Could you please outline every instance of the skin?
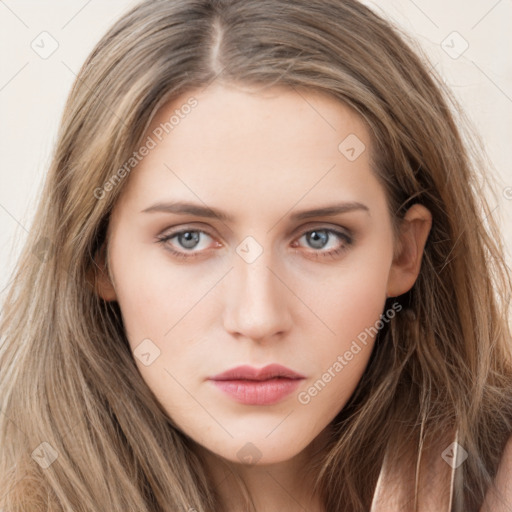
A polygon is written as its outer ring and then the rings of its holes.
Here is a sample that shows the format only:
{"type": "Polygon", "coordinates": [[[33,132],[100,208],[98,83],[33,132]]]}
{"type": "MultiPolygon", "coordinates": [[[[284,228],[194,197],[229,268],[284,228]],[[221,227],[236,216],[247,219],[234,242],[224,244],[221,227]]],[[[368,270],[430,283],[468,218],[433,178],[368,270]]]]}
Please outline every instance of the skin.
{"type": "Polygon", "coordinates": [[[498,469],[494,482],[494,486],[490,487],[487,492],[485,500],[480,512],[507,512],[512,510],[512,438],[509,438],[504,450],[501,462],[498,469]]]}
{"type": "Polygon", "coordinates": [[[301,471],[325,441],[332,420],[350,398],[366,366],[375,340],[371,338],[308,404],[299,402],[298,395],[307,391],[347,351],[358,335],[376,323],[384,312],[385,300],[409,291],[418,276],[423,250],[432,222],[430,211],[418,204],[411,207],[402,223],[400,238],[395,244],[385,191],[370,169],[371,136],[361,118],[345,104],[316,92],[300,93],[277,86],[262,93],[235,85],[214,84],[203,90],[192,91],[161,107],[147,133],[147,137],[193,95],[199,104],[135,167],[114,208],[108,231],[108,272],[103,258],[97,261],[103,271],[96,288],[105,300],[118,300],[132,350],[147,338],[161,353],[148,367],[135,357],[140,374],[180,430],[197,442],[216,483],[227,511],[241,510],[240,496],[234,492],[233,471],[243,478],[255,500],[257,510],[324,510],[301,471]],[[263,406],[239,404],[216,388],[207,378],[244,363],[260,368],[274,361],[306,376],[297,390],[277,404],[263,406]],[[158,202],[185,201],[224,211],[233,218],[228,221],[194,215],[144,210],[158,202]],[[341,202],[362,202],[368,209],[292,221],[291,214],[341,202]],[[352,162],[337,147],[349,134],[355,134],[367,148],[352,162]],[[248,235],[262,252],[251,264],[235,251],[248,235]],[[188,229],[202,232],[196,246],[179,237],[162,242],[157,237],[188,229]],[[320,241],[311,235],[314,230],[333,229],[350,236],[353,243],[326,231],[320,241]],[[168,248],[187,254],[195,252],[198,257],[177,258],[168,248]],[[335,257],[322,257],[323,253],[344,247],[335,257]],[[247,464],[240,457],[248,451],[255,463],[247,464]]]}

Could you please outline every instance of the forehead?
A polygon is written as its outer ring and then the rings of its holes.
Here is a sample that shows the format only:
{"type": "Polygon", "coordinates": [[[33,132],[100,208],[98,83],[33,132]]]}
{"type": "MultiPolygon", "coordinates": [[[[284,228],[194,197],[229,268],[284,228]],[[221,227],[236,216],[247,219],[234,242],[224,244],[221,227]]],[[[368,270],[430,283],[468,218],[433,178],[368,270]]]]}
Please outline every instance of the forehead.
{"type": "Polygon", "coordinates": [[[325,150],[327,145],[336,147],[343,136],[353,132],[369,143],[367,129],[361,117],[349,106],[330,95],[313,90],[301,91],[291,87],[276,86],[262,90],[252,87],[213,83],[205,88],[185,93],[162,106],[156,114],[147,132],[148,136],[161,129],[163,138],[167,138],[170,133],[189,149],[194,148],[209,150],[221,143],[225,145],[243,140],[245,145],[232,149],[247,150],[262,149],[260,144],[265,143],[266,151],[287,148],[290,144],[296,152],[301,142],[307,142],[303,150],[325,150]],[[282,143],[288,144],[283,148],[282,143]]]}
{"type": "Polygon", "coordinates": [[[313,91],[304,92],[281,86],[259,91],[253,88],[222,85],[213,83],[205,88],[188,92],[162,106],[156,114],[144,137],[153,141],[152,148],[131,173],[124,195],[132,198],[159,199],[166,195],[178,196],[183,199],[214,201],[217,205],[228,202],[242,211],[253,204],[257,207],[289,206],[307,195],[309,199],[342,199],[353,200],[382,192],[370,168],[370,141],[369,133],[362,118],[349,107],[331,96],[313,91]]]}

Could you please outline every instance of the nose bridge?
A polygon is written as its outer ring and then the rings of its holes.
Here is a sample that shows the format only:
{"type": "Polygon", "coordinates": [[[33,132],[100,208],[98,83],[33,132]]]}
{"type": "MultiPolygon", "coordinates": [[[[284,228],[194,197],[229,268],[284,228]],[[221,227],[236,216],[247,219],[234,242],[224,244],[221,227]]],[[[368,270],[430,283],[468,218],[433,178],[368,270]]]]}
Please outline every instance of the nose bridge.
{"type": "MultiPolygon", "coordinates": [[[[224,314],[225,328],[229,331],[254,339],[262,339],[287,330],[290,326],[290,313],[288,309],[287,290],[274,273],[275,260],[269,249],[264,249],[254,260],[238,250],[234,257],[234,269],[230,274],[227,286],[227,297],[224,314]]],[[[253,245],[248,252],[253,251],[253,258],[255,249],[253,245]]]]}

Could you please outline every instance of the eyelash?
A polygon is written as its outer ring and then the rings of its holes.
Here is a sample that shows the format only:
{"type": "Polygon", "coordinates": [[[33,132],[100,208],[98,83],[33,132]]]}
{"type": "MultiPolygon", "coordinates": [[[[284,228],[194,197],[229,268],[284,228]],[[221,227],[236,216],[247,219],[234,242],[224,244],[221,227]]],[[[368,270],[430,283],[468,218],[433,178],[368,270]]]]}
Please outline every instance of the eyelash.
{"type": "MultiPolygon", "coordinates": [[[[299,239],[306,235],[310,234],[316,231],[324,232],[336,236],[345,242],[344,244],[338,248],[327,251],[317,250],[310,251],[310,256],[314,259],[324,258],[335,259],[347,251],[354,241],[352,237],[340,231],[330,228],[319,227],[317,228],[313,228],[302,233],[298,238],[299,239]]],[[[198,257],[202,255],[200,251],[191,252],[187,253],[178,251],[174,249],[167,244],[168,241],[178,236],[188,232],[203,233],[212,238],[206,231],[198,229],[183,229],[173,233],[162,235],[157,237],[157,243],[160,243],[164,245],[166,250],[170,252],[175,257],[183,259],[190,259],[198,257]]]]}

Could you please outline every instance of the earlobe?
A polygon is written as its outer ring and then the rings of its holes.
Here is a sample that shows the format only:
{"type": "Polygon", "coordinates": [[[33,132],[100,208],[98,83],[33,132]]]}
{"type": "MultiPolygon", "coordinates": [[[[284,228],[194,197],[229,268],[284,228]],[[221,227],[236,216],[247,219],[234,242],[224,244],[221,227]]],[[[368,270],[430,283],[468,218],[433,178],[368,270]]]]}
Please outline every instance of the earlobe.
{"type": "Polygon", "coordinates": [[[416,281],[420,271],[424,248],[432,225],[432,217],[431,213],[427,208],[420,204],[415,204],[408,209],[401,223],[400,230],[400,238],[397,252],[394,257],[390,270],[388,281],[387,294],[390,297],[396,297],[405,293],[411,289],[416,281]]]}
{"type": "Polygon", "coordinates": [[[106,242],[104,242],[94,257],[96,270],[94,277],[94,285],[95,291],[104,301],[114,301],[118,299],[110,276],[108,270],[106,248],[106,242]]]}

